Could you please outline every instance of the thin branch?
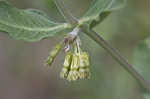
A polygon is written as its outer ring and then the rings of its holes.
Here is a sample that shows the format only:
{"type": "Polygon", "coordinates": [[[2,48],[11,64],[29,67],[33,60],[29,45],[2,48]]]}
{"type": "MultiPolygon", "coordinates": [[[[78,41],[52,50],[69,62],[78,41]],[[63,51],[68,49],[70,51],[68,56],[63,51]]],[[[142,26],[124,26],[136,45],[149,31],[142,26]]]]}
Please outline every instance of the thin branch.
{"type": "Polygon", "coordinates": [[[106,50],[119,64],[133,76],[142,86],[143,87],[148,91],[150,92],[150,84],[136,71],[131,64],[129,64],[127,60],[123,57],[122,57],[118,51],[119,50],[117,50],[114,48],[106,41],[97,33],[95,31],[91,30],[88,31],[87,29],[83,28],[82,27],[82,31],[86,34],[98,44],[106,50]]]}
{"type": "Polygon", "coordinates": [[[64,1],[60,0],[54,0],[55,3],[58,9],[64,18],[67,22],[74,26],[77,25],[78,21],[69,11],[65,6],[64,3],[64,1]]]}

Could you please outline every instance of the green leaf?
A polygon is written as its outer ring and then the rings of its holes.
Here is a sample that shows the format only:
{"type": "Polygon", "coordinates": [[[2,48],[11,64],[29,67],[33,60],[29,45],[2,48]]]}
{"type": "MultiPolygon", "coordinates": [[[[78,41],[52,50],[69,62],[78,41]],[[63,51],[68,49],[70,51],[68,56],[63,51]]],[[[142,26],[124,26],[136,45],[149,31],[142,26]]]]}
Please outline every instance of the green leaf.
{"type": "Polygon", "coordinates": [[[34,9],[25,9],[27,10],[23,10],[29,13],[32,12],[30,13],[35,13],[47,18],[50,18],[46,13],[40,10],[34,9]]]}
{"type": "Polygon", "coordinates": [[[0,31],[2,31],[6,32],[12,37],[15,39],[19,40],[32,41],[38,41],[45,38],[56,35],[56,34],[61,32],[62,31],[71,27],[69,24],[65,23],[57,23],[53,22],[47,18],[49,17],[41,11],[37,10],[24,10],[18,9],[9,4],[8,2],[4,1],[0,1],[0,31]]]}
{"type": "Polygon", "coordinates": [[[149,38],[145,40],[141,42],[140,42],[135,50],[134,57],[134,61],[133,65],[136,71],[141,74],[146,81],[150,84],[150,38],[149,38]]]}
{"type": "Polygon", "coordinates": [[[126,3],[125,4],[126,0],[93,0],[93,2],[92,2],[90,7],[89,8],[89,9],[81,19],[80,18],[80,23],[82,24],[87,23],[91,25],[92,22],[92,25],[94,21],[94,25],[89,27],[91,27],[91,28],[95,26],[100,23],[103,19],[107,17],[110,13],[111,12],[118,9],[122,8],[126,3]]]}

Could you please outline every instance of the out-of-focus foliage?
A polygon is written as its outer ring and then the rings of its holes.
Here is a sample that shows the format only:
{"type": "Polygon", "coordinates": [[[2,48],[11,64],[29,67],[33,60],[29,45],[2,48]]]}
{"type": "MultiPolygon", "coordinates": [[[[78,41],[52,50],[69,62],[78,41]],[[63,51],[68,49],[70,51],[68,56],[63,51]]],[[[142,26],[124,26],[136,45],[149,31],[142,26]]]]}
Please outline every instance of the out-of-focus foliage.
{"type": "Polygon", "coordinates": [[[53,0],[44,0],[44,1],[47,6],[52,8],[52,7],[56,6],[53,0]]]}
{"type": "Polygon", "coordinates": [[[134,53],[134,64],[133,65],[134,67],[137,71],[138,72],[143,76],[145,80],[149,82],[150,85],[150,70],[149,72],[150,68],[150,38],[147,39],[143,41],[138,44],[136,49],[134,53]]]}
{"type": "Polygon", "coordinates": [[[150,95],[148,94],[144,94],[144,99],[150,99],[150,95]]]}

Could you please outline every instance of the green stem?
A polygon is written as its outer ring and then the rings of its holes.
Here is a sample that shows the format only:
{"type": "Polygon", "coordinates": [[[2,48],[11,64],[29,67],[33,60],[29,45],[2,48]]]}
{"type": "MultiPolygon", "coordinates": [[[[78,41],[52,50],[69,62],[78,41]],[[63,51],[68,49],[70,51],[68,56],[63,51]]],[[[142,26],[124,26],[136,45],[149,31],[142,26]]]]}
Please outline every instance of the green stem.
{"type": "Polygon", "coordinates": [[[66,21],[72,25],[75,26],[77,25],[78,21],[70,12],[69,14],[69,11],[65,6],[63,1],[61,0],[54,0],[55,3],[58,9],[66,21]]]}
{"type": "MultiPolygon", "coordinates": [[[[119,54],[119,52],[108,43],[99,35],[95,31],[91,30],[88,30],[88,27],[81,27],[81,31],[86,34],[92,39],[99,45],[101,46],[114,58],[120,65],[121,66],[131,74],[142,86],[143,87],[149,91],[150,93],[150,84],[135,70],[131,64],[129,64],[127,60],[119,54]]],[[[68,22],[74,26],[74,25],[78,23],[78,22],[69,12],[63,3],[63,1],[61,0],[54,0],[56,4],[56,5],[59,9],[59,10],[64,17],[68,22]]]]}

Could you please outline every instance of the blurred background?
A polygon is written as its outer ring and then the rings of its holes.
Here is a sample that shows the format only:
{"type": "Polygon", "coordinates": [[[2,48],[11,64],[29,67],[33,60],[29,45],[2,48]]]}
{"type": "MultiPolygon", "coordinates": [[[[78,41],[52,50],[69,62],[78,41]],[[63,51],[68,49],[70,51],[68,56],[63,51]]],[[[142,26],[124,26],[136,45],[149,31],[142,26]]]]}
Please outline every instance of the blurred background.
{"type": "MultiPolygon", "coordinates": [[[[81,34],[82,41],[84,50],[85,50],[90,54],[91,60],[91,71],[92,75],[90,80],[82,80],[75,82],[70,82],[63,80],[59,78],[59,73],[61,69],[64,57],[64,53],[63,52],[59,55],[51,68],[44,67],[44,61],[47,57],[48,53],[51,49],[61,38],[61,36],[51,38],[38,42],[30,43],[22,41],[18,41],[11,39],[8,35],[4,33],[0,33],[0,99],[144,99],[144,96],[140,94],[140,90],[139,86],[133,78],[107,53],[93,41],[85,35],[81,34]]],[[[133,52],[136,45],[139,41],[150,35],[150,5],[149,7],[150,1],[148,0],[128,0],[128,3],[126,7],[117,11],[112,13],[102,24],[98,25],[95,29],[101,35],[113,46],[118,49],[123,56],[129,60],[129,63],[132,63],[133,57],[133,52]]],[[[14,5],[19,8],[25,9],[30,8],[34,8],[38,9],[43,10],[50,16],[52,20],[62,22],[64,21],[54,4],[51,0],[45,4],[42,0],[8,0],[14,5]]],[[[92,0],[65,0],[65,2],[68,7],[73,14],[75,16],[79,18],[87,10],[88,6],[92,0]]]]}

